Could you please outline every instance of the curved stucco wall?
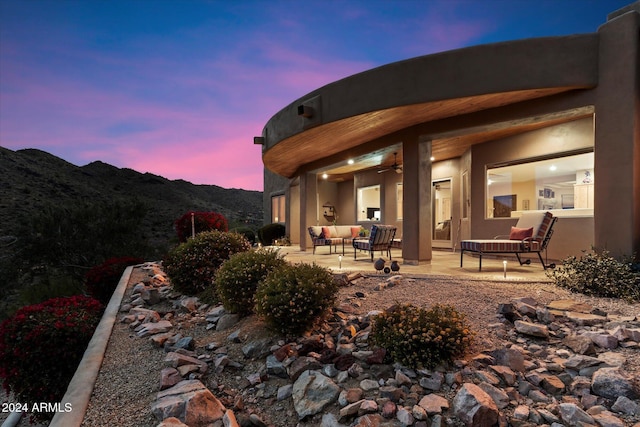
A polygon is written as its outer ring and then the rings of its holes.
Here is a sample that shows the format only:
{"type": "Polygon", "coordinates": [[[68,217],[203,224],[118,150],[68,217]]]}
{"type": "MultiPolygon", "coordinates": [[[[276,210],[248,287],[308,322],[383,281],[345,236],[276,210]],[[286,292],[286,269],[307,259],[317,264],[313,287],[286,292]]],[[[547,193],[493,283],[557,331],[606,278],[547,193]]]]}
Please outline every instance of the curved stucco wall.
{"type": "MultiPolygon", "coordinates": [[[[568,90],[578,88],[590,88],[597,85],[598,71],[598,34],[531,39],[477,46],[414,58],[386,65],[345,78],[320,88],[291,103],[276,114],[269,120],[263,131],[264,140],[263,155],[276,145],[309,129],[309,123],[297,113],[297,107],[310,102],[317,110],[318,121],[311,127],[329,126],[346,118],[402,106],[469,97],[540,89],[561,88],[568,90]]],[[[305,149],[299,143],[295,149],[305,149]]],[[[269,168],[268,159],[264,166],[269,168]]]]}

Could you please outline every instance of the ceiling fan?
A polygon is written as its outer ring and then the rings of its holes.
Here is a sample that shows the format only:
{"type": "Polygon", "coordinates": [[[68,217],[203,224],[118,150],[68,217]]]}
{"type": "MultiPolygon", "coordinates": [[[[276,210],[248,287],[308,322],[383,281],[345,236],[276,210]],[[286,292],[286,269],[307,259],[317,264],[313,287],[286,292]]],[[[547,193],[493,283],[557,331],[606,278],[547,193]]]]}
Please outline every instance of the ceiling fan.
{"type": "Polygon", "coordinates": [[[389,167],[391,168],[382,169],[377,171],[378,173],[382,173],[390,170],[394,170],[396,173],[401,174],[402,172],[402,165],[398,164],[397,161],[397,153],[393,153],[394,155],[394,163],[389,167]]]}

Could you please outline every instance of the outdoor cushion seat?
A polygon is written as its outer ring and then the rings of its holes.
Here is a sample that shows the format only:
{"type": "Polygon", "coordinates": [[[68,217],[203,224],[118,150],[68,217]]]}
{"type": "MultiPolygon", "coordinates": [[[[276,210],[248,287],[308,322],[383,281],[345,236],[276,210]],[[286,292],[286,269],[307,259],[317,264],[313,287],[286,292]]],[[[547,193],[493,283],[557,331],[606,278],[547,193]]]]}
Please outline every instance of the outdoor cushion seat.
{"type": "Polygon", "coordinates": [[[373,261],[374,252],[378,250],[383,252],[386,251],[391,260],[391,246],[397,230],[397,227],[389,225],[373,225],[368,238],[354,238],[352,243],[354,248],[354,259],[356,259],[357,250],[370,251],[371,261],[373,261]]]}
{"type": "Polygon", "coordinates": [[[479,271],[481,271],[483,254],[492,253],[496,254],[501,253],[508,253],[515,254],[520,264],[530,264],[529,258],[523,261],[520,257],[520,254],[527,253],[537,253],[542,265],[545,270],[549,267],[554,268],[555,264],[546,265],[542,259],[541,252],[546,249],[553,232],[553,227],[557,219],[549,212],[527,212],[520,217],[515,227],[512,227],[510,234],[505,236],[497,236],[493,239],[485,239],[463,240],[460,245],[461,249],[460,267],[463,267],[463,256],[465,251],[477,253],[479,257],[479,271]]]}
{"type": "Polygon", "coordinates": [[[344,256],[344,247],[345,243],[351,243],[352,239],[360,232],[360,225],[331,225],[329,226],[312,226],[307,228],[312,241],[313,247],[313,252],[315,255],[316,246],[329,246],[329,254],[332,254],[332,245],[334,248],[336,254],[338,250],[338,245],[342,245],[342,253],[344,256]]]}

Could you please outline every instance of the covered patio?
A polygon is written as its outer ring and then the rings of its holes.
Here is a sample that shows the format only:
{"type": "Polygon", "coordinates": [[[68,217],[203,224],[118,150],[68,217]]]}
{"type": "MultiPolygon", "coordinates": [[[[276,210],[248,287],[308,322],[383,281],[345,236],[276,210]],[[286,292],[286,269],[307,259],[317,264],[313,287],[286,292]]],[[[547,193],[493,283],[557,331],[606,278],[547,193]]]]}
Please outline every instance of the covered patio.
{"type": "MultiPolygon", "coordinates": [[[[460,252],[448,250],[433,250],[431,261],[418,264],[420,265],[403,264],[402,251],[395,248],[391,250],[392,259],[398,261],[400,266],[399,274],[410,277],[441,276],[463,277],[467,279],[512,282],[548,282],[549,280],[538,260],[532,257],[531,265],[520,265],[514,257],[509,256],[491,257],[483,258],[483,270],[478,272],[477,257],[465,254],[465,263],[463,268],[460,267],[460,252]],[[504,260],[506,260],[506,278],[504,268],[504,260]]],[[[353,248],[345,248],[345,256],[336,253],[329,254],[326,248],[319,249],[315,254],[309,251],[302,251],[296,246],[276,246],[277,250],[284,254],[287,261],[294,263],[313,263],[330,269],[335,273],[352,273],[359,272],[369,275],[374,275],[378,274],[382,277],[388,277],[396,273],[385,274],[376,271],[373,264],[368,256],[360,256],[354,261],[353,256],[353,248]]],[[[391,261],[383,255],[387,267],[391,261]]],[[[380,259],[380,253],[376,252],[374,260],[380,259]]]]}

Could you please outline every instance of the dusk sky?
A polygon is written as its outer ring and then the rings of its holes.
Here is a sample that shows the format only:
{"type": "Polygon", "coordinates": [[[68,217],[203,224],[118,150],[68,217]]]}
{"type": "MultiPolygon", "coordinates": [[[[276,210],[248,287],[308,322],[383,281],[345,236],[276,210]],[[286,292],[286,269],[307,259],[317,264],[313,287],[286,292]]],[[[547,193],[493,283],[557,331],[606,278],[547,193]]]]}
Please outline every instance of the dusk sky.
{"type": "Polygon", "coordinates": [[[609,14],[634,0],[326,0],[288,1],[266,0],[247,1],[151,0],[0,0],[0,145],[9,149],[38,148],[79,166],[98,160],[117,166],[200,184],[213,184],[228,188],[262,190],[261,147],[253,144],[253,137],[261,135],[263,126],[279,110],[301,96],[335,80],[388,63],[455,48],[516,39],[595,32],[609,14]]]}

